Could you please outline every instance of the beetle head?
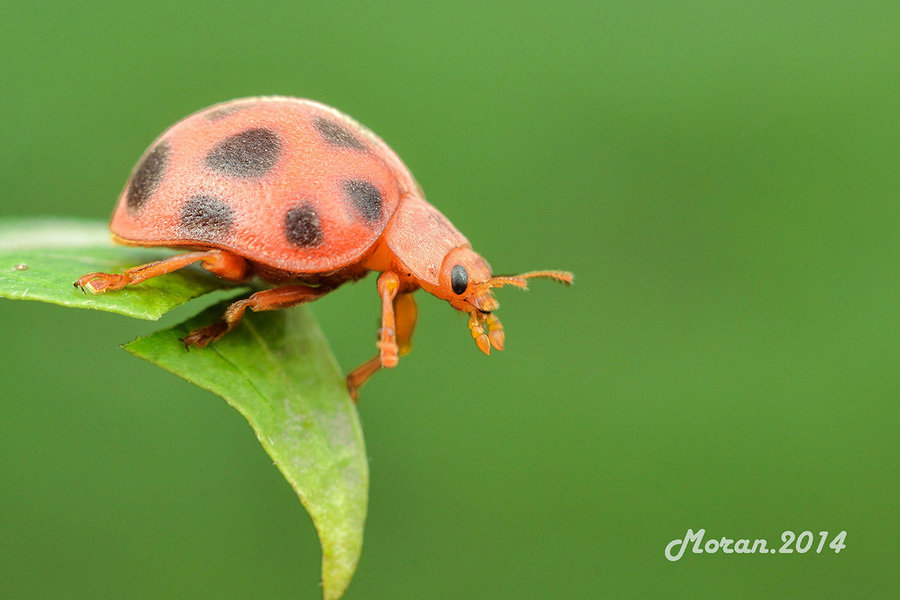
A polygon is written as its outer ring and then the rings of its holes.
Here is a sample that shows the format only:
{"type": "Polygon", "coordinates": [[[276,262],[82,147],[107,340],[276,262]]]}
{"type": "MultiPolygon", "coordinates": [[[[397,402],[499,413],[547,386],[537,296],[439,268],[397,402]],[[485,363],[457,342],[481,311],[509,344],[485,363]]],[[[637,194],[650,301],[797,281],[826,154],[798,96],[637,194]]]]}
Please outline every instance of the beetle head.
{"type": "Polygon", "coordinates": [[[502,327],[499,321],[492,313],[500,306],[493,293],[491,289],[509,285],[527,290],[527,280],[533,278],[549,278],[570,285],[574,277],[571,273],[560,271],[537,271],[511,276],[493,276],[490,266],[484,258],[469,248],[461,247],[451,251],[444,257],[439,276],[438,287],[433,294],[448,301],[455,308],[470,314],[469,326],[478,345],[485,353],[489,353],[491,346],[502,351],[504,339],[502,327]],[[490,330],[489,337],[485,332],[486,328],[490,330]]]}

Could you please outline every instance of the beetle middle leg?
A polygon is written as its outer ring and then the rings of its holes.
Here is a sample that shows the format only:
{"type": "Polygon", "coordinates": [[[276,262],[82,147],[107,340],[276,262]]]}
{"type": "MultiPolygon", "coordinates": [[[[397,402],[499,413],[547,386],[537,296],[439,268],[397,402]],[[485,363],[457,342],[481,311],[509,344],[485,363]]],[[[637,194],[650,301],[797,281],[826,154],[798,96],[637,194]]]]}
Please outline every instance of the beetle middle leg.
{"type": "Polygon", "coordinates": [[[186,347],[194,346],[203,347],[216,340],[236,327],[241,321],[247,308],[256,312],[283,309],[310,302],[332,291],[335,287],[327,286],[316,287],[301,285],[290,285],[256,292],[249,297],[235,302],[229,306],[225,313],[223,321],[192,331],[182,340],[186,347]]]}
{"type": "Polygon", "coordinates": [[[377,345],[380,353],[352,371],[347,378],[347,386],[352,398],[356,401],[358,396],[358,389],[377,371],[383,367],[390,368],[397,365],[399,357],[409,353],[412,346],[411,340],[417,318],[417,307],[412,293],[399,293],[400,284],[397,275],[391,272],[385,272],[378,279],[378,291],[382,301],[382,316],[377,345]]]}

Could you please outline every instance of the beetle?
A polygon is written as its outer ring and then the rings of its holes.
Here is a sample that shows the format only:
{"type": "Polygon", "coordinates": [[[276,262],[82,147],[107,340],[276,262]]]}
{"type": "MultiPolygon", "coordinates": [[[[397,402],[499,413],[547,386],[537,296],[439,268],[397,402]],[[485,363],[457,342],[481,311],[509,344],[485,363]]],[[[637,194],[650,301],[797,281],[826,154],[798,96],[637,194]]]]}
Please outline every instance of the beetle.
{"type": "Polygon", "coordinates": [[[377,342],[378,354],[348,374],[346,386],[355,401],[360,386],[381,367],[394,367],[410,349],[418,309],[411,293],[421,288],[469,315],[468,326],[477,346],[486,354],[504,347],[504,328],[494,312],[499,306],[491,290],[508,284],[525,289],[530,278],[548,278],[570,285],[572,273],[550,270],[495,277],[488,262],[473,250],[467,239],[430,203],[404,163],[378,136],[338,110],[310,100],[276,96],[239,99],[208,107],[174,124],[153,142],[133,169],[109,222],[114,241],[127,245],[174,247],[191,251],[116,273],[88,273],[73,283],[76,287],[96,294],[118,290],[196,263],[225,280],[242,281],[254,276],[276,285],[230,304],[222,321],[190,332],[183,340],[186,346],[204,347],[238,326],[246,310],[276,310],[310,302],[372,271],[381,272],[376,285],[381,302],[381,324],[377,342]]]}

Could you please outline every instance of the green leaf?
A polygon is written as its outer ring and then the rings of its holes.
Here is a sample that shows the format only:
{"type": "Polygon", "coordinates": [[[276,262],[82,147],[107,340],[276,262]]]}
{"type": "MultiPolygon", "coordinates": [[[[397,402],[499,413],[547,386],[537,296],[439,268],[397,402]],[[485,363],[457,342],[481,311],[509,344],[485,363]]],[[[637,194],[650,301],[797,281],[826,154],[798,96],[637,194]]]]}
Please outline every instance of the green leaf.
{"type": "Polygon", "coordinates": [[[206,348],[187,351],[179,340],[192,330],[220,319],[228,303],[224,302],[179,325],[136,340],[124,346],[128,351],[223,397],[248,420],[264,448],[301,499],[317,530],[323,551],[322,582],[325,600],[340,598],[351,580],[361,549],[368,494],[368,467],[359,415],[348,394],[344,380],[323,335],[305,307],[281,311],[254,313],[249,311],[239,327],[206,348]]]}
{"type": "Polygon", "coordinates": [[[74,280],[88,272],[121,272],[130,267],[170,256],[172,251],[161,248],[135,248],[112,244],[107,226],[100,222],[54,219],[5,219],[0,222],[0,297],[43,301],[73,307],[97,309],[154,321],[170,310],[192,299],[215,290],[236,287],[196,267],[189,267],[117,292],[97,295],[82,292],[73,287],[74,280]]]}
{"type": "MultiPolygon", "coordinates": [[[[223,397],[249,421],[262,445],[293,488],[311,516],[319,536],[323,552],[322,573],[323,596],[327,600],[340,598],[349,584],[360,556],[368,495],[368,466],[359,418],[335,360],[320,329],[305,308],[263,313],[248,313],[240,327],[207,348],[186,351],[179,339],[194,329],[221,319],[227,305],[228,300],[181,324],[126,344],[126,350],[223,397]]],[[[151,320],[196,297],[225,287],[237,292],[236,286],[196,268],[187,268],[114,292],[99,295],[85,294],[73,287],[73,280],[88,272],[117,272],[171,255],[167,249],[125,247],[112,244],[105,223],[54,219],[0,219],[0,297],[43,301],[74,307],[98,309],[151,320]]]]}

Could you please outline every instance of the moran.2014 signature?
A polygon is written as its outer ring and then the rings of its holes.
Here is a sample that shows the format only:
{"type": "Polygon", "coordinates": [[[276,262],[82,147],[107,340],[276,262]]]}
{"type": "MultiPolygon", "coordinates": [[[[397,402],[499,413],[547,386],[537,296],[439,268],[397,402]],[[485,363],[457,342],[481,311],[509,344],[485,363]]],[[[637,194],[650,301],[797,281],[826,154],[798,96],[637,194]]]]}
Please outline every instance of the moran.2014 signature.
{"type": "Polygon", "coordinates": [[[789,554],[793,553],[804,554],[813,550],[818,555],[827,547],[837,554],[845,547],[846,531],[838,532],[826,546],[826,542],[830,536],[829,532],[821,531],[816,534],[808,530],[796,534],[788,529],[781,534],[782,544],[780,548],[770,547],[766,539],[760,538],[752,539],[748,538],[706,537],[706,529],[688,529],[684,537],[671,540],[665,547],[665,556],[670,561],[679,561],[690,547],[692,554],[715,554],[720,552],[726,554],[789,554]]]}

